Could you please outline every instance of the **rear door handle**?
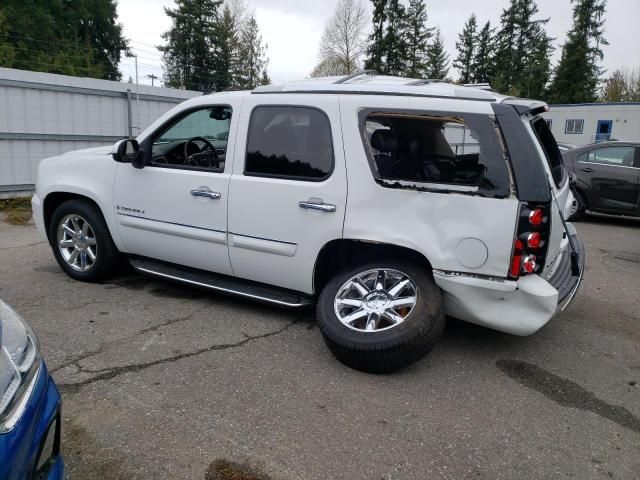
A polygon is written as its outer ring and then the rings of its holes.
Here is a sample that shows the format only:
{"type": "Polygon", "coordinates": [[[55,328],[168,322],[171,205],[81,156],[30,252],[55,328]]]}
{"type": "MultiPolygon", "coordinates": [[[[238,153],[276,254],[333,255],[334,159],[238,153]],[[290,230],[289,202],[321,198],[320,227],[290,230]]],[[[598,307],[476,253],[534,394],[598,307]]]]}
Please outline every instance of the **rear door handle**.
{"type": "Polygon", "coordinates": [[[318,210],[320,211],[332,213],[336,211],[336,206],[332,204],[325,203],[320,201],[315,201],[310,200],[306,201],[300,201],[299,204],[300,208],[307,209],[318,210]]]}
{"type": "Polygon", "coordinates": [[[582,168],[581,171],[586,172],[592,172],[596,171],[592,168],[588,167],[584,168],[582,168]]]}
{"type": "Polygon", "coordinates": [[[194,196],[199,197],[209,198],[210,199],[217,200],[221,198],[221,194],[207,189],[200,188],[198,189],[192,189],[190,193],[194,196]]]}

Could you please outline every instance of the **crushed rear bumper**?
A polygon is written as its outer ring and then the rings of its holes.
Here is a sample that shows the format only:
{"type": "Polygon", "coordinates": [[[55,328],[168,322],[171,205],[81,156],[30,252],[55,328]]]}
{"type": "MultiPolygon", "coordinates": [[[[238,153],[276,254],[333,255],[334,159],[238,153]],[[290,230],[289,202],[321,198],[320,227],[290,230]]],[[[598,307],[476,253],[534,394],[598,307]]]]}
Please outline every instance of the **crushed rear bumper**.
{"type": "Polygon", "coordinates": [[[434,270],[433,275],[436,283],[442,290],[447,315],[466,321],[508,333],[523,336],[533,334],[548,322],[552,317],[566,308],[573,299],[582,281],[585,261],[584,246],[573,229],[571,236],[579,254],[579,274],[574,276],[571,266],[570,252],[567,248],[557,259],[551,274],[547,280],[538,275],[525,275],[516,281],[506,279],[482,277],[462,273],[434,270]]]}

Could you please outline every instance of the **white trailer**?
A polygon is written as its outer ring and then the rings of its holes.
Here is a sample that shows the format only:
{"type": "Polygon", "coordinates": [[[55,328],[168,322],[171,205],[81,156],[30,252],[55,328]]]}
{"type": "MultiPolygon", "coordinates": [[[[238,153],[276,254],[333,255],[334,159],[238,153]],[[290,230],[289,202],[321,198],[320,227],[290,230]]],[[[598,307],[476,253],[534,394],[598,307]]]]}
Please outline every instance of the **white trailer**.
{"type": "Polygon", "coordinates": [[[542,114],[548,122],[557,141],[580,146],[598,142],[614,140],[625,141],[640,141],[640,102],[625,102],[621,103],[566,104],[549,105],[549,113],[542,114]]]}

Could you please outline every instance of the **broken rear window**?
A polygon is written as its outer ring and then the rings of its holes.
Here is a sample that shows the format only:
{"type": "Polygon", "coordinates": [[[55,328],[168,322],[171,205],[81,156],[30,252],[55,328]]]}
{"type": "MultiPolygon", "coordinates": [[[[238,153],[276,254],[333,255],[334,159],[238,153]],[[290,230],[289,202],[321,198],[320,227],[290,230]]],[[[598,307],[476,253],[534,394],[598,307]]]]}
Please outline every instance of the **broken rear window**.
{"type": "Polygon", "coordinates": [[[438,113],[403,111],[396,112],[368,110],[361,113],[361,124],[363,137],[371,166],[375,176],[383,185],[394,186],[393,181],[403,181],[403,187],[408,182],[419,184],[445,184],[430,187],[437,189],[446,189],[451,185],[475,188],[465,190],[493,196],[506,197],[511,191],[506,157],[498,128],[492,116],[476,114],[438,113]]]}

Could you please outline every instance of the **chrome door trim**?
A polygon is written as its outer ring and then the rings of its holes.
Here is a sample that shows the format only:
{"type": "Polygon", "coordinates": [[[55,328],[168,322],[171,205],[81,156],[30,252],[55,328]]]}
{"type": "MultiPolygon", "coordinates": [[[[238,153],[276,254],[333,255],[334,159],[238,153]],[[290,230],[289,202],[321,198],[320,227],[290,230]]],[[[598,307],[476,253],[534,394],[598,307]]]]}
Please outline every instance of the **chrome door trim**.
{"type": "Polygon", "coordinates": [[[585,162],[578,160],[576,162],[582,165],[599,165],[603,166],[620,168],[633,169],[637,170],[640,169],[640,167],[621,165],[609,164],[597,162],[585,162]]]}
{"type": "Polygon", "coordinates": [[[239,248],[289,257],[293,257],[297,250],[297,244],[293,243],[269,239],[243,235],[234,233],[229,233],[229,246],[239,248]]]}
{"type": "Polygon", "coordinates": [[[186,238],[225,245],[227,244],[227,232],[210,229],[189,225],[170,222],[144,217],[120,213],[118,213],[119,220],[119,224],[126,227],[186,238]]]}

